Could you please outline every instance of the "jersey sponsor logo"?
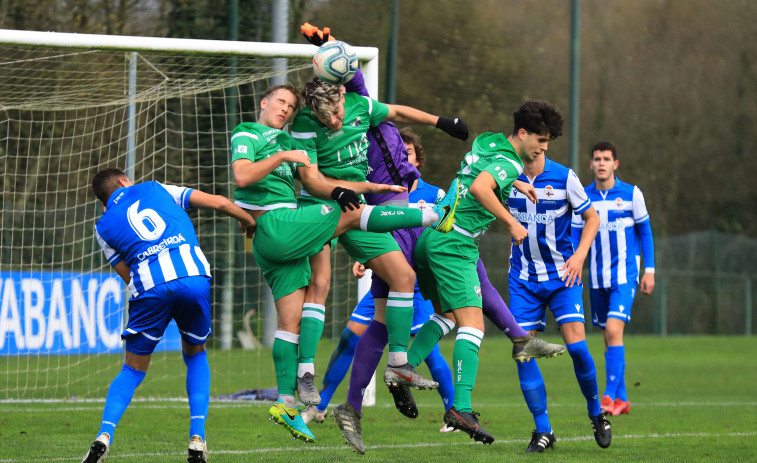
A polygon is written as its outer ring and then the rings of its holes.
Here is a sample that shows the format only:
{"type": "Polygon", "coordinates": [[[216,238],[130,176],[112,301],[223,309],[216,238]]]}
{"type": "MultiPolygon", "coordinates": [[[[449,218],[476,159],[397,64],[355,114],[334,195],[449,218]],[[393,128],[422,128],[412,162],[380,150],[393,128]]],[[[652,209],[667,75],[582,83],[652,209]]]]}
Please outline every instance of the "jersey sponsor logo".
{"type": "Polygon", "coordinates": [[[343,129],[341,129],[337,131],[332,131],[326,127],[325,126],[325,131],[327,131],[326,136],[328,140],[331,140],[343,134],[344,133],[343,129]]]}
{"type": "Polygon", "coordinates": [[[519,221],[525,223],[548,224],[554,222],[554,217],[550,214],[532,214],[524,212],[520,212],[511,210],[512,215],[519,221]]]}
{"type": "Polygon", "coordinates": [[[625,308],[624,305],[619,305],[619,310],[620,312],[624,312],[625,308]]]}
{"type": "Polygon", "coordinates": [[[332,207],[325,204],[321,206],[321,214],[324,215],[325,215],[333,211],[335,209],[332,207]]]}
{"type": "Polygon", "coordinates": [[[381,211],[380,216],[387,216],[404,215],[404,212],[402,211],[381,211]]]}
{"type": "Polygon", "coordinates": [[[577,312],[580,312],[581,308],[580,304],[575,304],[575,308],[577,312]]]}
{"type": "Polygon", "coordinates": [[[180,243],[186,241],[186,240],[180,232],[178,235],[176,235],[164,238],[161,242],[148,248],[142,253],[137,256],[138,260],[142,260],[161,251],[170,245],[180,243]]]}
{"type": "MultiPolygon", "coordinates": [[[[265,131],[262,135],[268,139],[269,136],[276,136],[282,131],[279,129],[272,128],[272,129],[265,131]]],[[[256,137],[255,137],[256,139],[258,138],[256,137]]]]}
{"type": "Polygon", "coordinates": [[[458,382],[461,381],[462,377],[462,360],[458,360],[457,369],[457,380],[458,382]]]}
{"type": "Polygon", "coordinates": [[[615,231],[620,230],[625,230],[626,227],[624,223],[620,218],[612,222],[600,223],[599,230],[615,231]]]}

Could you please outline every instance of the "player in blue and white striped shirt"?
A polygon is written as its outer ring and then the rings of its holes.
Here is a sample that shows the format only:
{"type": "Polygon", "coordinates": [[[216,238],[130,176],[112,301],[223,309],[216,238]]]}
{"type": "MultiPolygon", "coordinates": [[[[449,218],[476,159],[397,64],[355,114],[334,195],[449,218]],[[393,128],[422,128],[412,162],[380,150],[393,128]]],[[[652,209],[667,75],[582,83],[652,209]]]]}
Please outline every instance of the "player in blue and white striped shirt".
{"type": "MultiPolygon", "coordinates": [[[[577,380],[587,403],[587,409],[597,443],[604,449],[611,444],[610,424],[601,412],[595,366],[586,343],[582,298],[581,275],[583,264],[599,225],[599,218],[576,175],[572,170],[546,158],[545,154],[549,141],[562,134],[562,118],[556,109],[547,103],[520,108],[514,115],[515,125],[514,140],[531,147],[533,155],[524,159],[524,171],[518,179],[532,184],[537,193],[538,203],[534,204],[521,193],[513,190],[507,202],[511,213],[528,231],[528,236],[519,246],[512,242],[509,275],[510,309],[519,325],[534,334],[545,329],[547,305],[554,316],[573,362],[577,380]],[[580,214],[587,221],[579,245],[575,251],[571,239],[571,221],[574,212],[580,214]],[[541,119],[549,122],[535,127],[528,121],[541,119]]],[[[555,444],[555,438],[547,413],[547,399],[544,381],[535,359],[517,364],[522,392],[535,421],[536,428],[526,452],[542,452],[555,444]]]]}
{"type": "Polygon", "coordinates": [[[109,387],[98,437],[93,443],[82,461],[88,463],[101,462],[107,454],[117,425],[130,402],[136,389],[145,377],[153,351],[171,319],[175,319],[181,335],[183,355],[187,370],[187,389],[190,411],[190,438],[188,462],[206,462],[205,424],[210,396],[210,371],[204,343],[211,332],[210,265],[200,249],[193,225],[184,210],[191,207],[215,209],[240,221],[242,229],[251,237],[255,229],[255,223],[251,216],[225,197],[207,194],[197,190],[150,181],[136,185],[119,169],[104,169],[95,175],[92,185],[95,194],[106,208],[95,226],[96,237],[108,260],[118,274],[127,284],[132,294],[129,303],[129,320],[121,336],[125,341],[125,364],[109,387]]]}
{"type": "MultiPolygon", "coordinates": [[[[644,253],[645,269],[640,286],[642,294],[651,294],[655,286],[654,248],[649,216],[641,190],[636,186],[622,182],[614,176],[619,164],[616,147],[611,142],[599,142],[592,149],[590,166],[595,176],[595,181],[584,189],[598,211],[601,223],[589,256],[590,290],[592,314],[592,323],[603,330],[606,349],[606,387],[602,402],[602,409],[616,416],[630,411],[624,377],[625,369],[625,351],[623,336],[625,325],[630,322],[632,306],[639,281],[640,251],[644,253]]],[[[580,217],[574,216],[574,237],[582,231],[583,223],[580,217]]]]}

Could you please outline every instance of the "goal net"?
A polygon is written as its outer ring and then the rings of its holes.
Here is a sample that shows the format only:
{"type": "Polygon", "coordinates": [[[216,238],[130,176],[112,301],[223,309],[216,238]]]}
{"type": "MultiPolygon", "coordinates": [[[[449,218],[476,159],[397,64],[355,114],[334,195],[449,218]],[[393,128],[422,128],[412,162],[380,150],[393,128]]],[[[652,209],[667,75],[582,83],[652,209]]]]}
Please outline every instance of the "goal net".
{"type": "MultiPolygon", "coordinates": [[[[150,180],[178,184],[229,197],[233,195],[229,142],[230,133],[239,122],[256,121],[260,97],[268,86],[289,80],[299,86],[312,76],[310,63],[315,47],[308,45],[275,44],[0,31],[0,172],[2,176],[0,251],[0,400],[104,399],[110,382],[120,368],[123,351],[120,335],[127,316],[128,293],[124,284],[110,268],[94,237],[94,225],[103,208],[91,192],[91,178],[103,167],[120,167],[136,182],[150,180]]],[[[214,395],[276,386],[268,349],[276,324],[268,290],[251,252],[251,241],[244,239],[230,218],[208,211],[190,211],[200,242],[213,270],[213,333],[208,342],[214,395]]],[[[159,398],[182,397],[185,386],[178,331],[171,325],[153,356],[148,377],[138,396],[159,398]]],[[[339,250],[332,254],[334,269],[324,338],[337,340],[356,301],[357,286],[350,274],[348,256],[339,250]]],[[[369,59],[366,77],[376,91],[376,49],[356,47],[360,58],[369,59]]]]}

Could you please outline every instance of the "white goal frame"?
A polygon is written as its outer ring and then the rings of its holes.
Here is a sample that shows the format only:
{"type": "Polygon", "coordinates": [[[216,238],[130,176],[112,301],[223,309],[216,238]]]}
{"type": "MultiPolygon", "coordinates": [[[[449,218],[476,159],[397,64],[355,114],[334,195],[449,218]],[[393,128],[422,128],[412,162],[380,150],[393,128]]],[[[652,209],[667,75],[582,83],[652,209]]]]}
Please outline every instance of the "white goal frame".
{"type": "MultiPolygon", "coordinates": [[[[227,56],[252,56],[278,58],[311,58],[317,49],[313,44],[302,44],[254,42],[127,36],[27,31],[0,29],[0,44],[10,46],[47,47],[78,49],[107,50],[130,52],[170,52],[184,54],[222,55],[227,56]]],[[[378,96],[379,70],[379,49],[374,47],[352,46],[359,59],[368,92],[376,99],[378,96]]],[[[222,326],[220,334],[221,346],[230,345],[234,334],[222,326]]],[[[370,278],[362,278],[358,283],[358,298],[361,298],[370,287],[370,278]]],[[[222,314],[231,309],[225,299],[219,311],[222,314]]],[[[368,401],[375,398],[372,393],[367,396],[368,401]]],[[[130,72],[130,85],[132,77],[130,72]]]]}

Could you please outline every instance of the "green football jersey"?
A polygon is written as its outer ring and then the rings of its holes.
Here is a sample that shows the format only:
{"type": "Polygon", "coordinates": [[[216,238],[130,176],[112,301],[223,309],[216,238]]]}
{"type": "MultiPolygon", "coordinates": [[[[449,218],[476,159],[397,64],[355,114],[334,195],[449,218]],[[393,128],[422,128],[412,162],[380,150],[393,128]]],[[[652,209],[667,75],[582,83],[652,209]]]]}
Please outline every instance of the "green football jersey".
{"type": "Polygon", "coordinates": [[[387,117],[389,110],[385,104],[354,93],[345,93],[345,116],[343,126],[339,131],[332,131],[318,120],[307,107],[302,109],[295,118],[291,132],[296,148],[305,151],[313,164],[318,164],[318,168],[325,176],[350,181],[366,181],[368,140],[367,133],[370,127],[375,127],[387,117]]]}
{"type": "Polygon", "coordinates": [[[497,187],[494,191],[503,204],[510,195],[513,183],[523,171],[523,162],[517,154],[505,135],[500,133],[483,133],[474,140],[472,150],[466,154],[456,177],[460,185],[460,199],[455,216],[455,225],[473,234],[487,230],[492,222],[496,219],[494,215],[487,211],[468,191],[472,183],[479,174],[486,171],[496,180],[497,187]]]}
{"type": "MultiPolygon", "coordinates": [[[[284,207],[297,208],[294,185],[295,163],[283,162],[269,174],[258,182],[243,188],[236,187],[234,196],[240,206],[247,209],[268,210],[284,207]]],[[[281,151],[294,150],[292,137],[286,132],[257,123],[242,123],[235,128],[231,137],[232,163],[239,159],[248,159],[253,162],[261,161],[281,151]]]]}

